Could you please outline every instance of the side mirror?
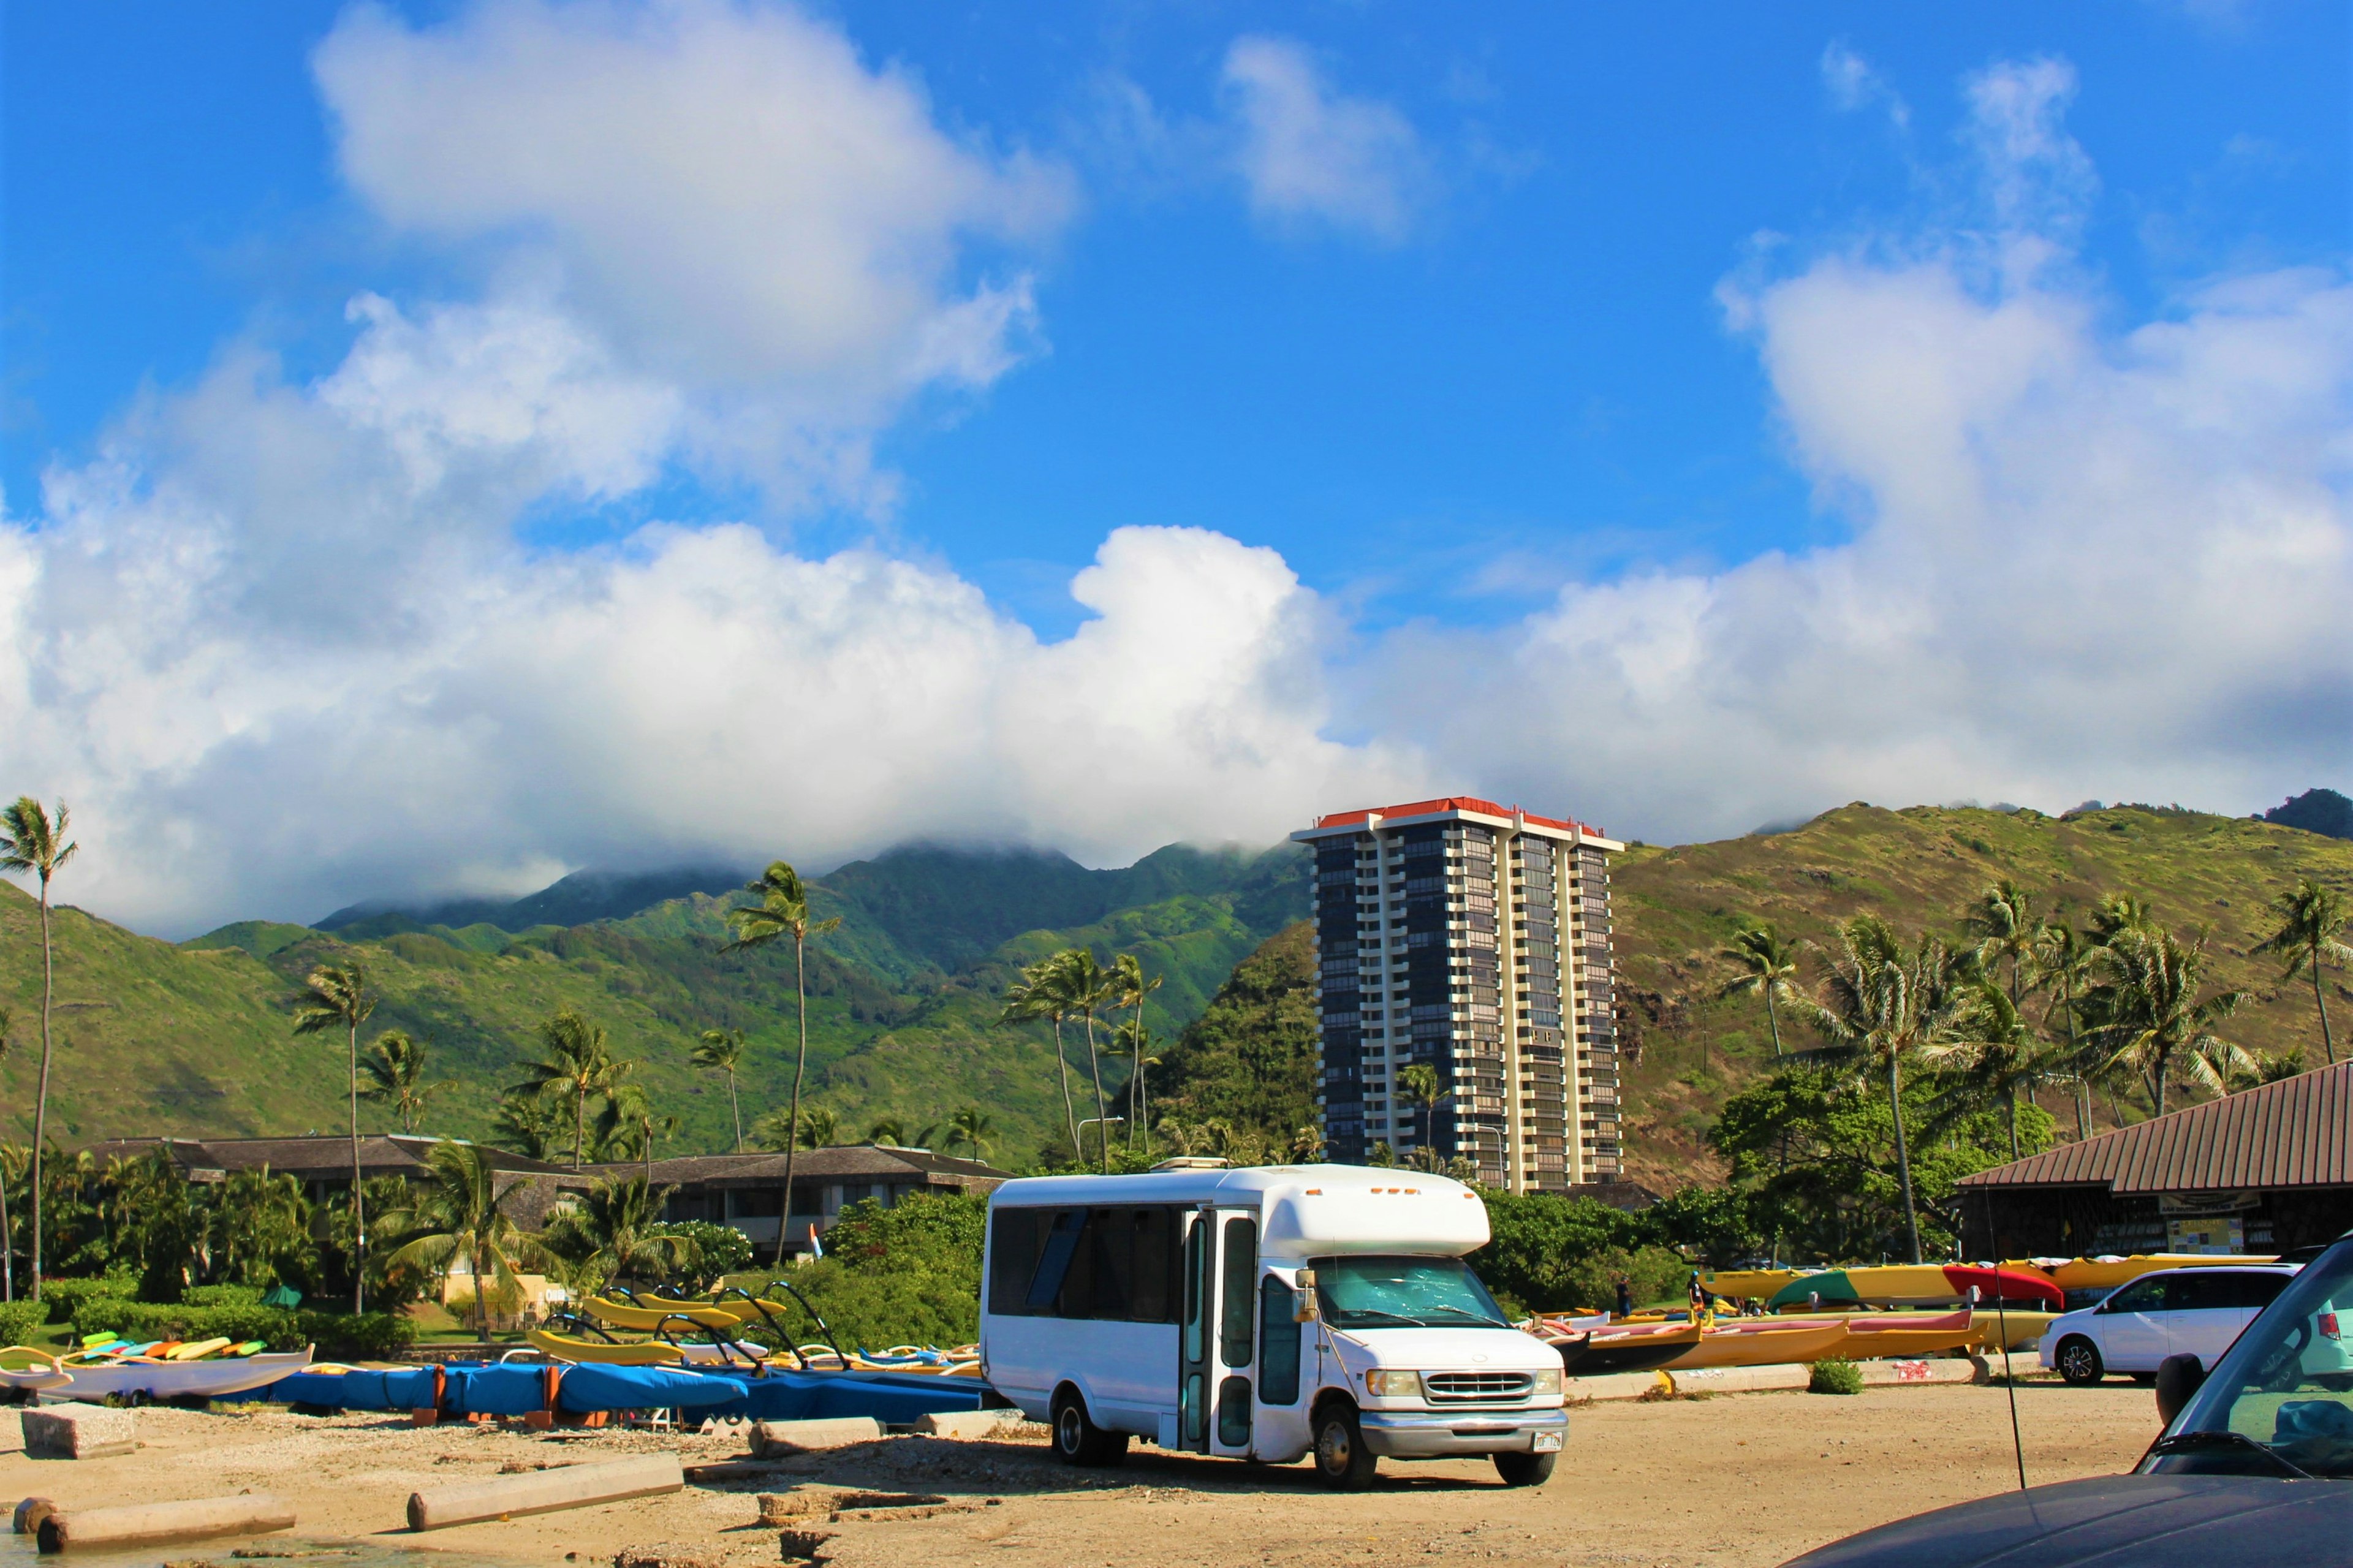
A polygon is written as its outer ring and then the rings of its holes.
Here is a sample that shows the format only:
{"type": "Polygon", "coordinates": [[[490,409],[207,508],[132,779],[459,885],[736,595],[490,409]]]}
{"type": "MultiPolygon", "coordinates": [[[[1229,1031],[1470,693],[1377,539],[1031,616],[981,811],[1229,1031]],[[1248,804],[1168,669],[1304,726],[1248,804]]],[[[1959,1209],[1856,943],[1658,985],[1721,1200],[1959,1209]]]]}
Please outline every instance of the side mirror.
{"type": "Polygon", "coordinates": [[[2155,1377],[2156,1402],[2162,1424],[2168,1426],[2202,1384],[2207,1373],[2195,1354],[2182,1353],[2168,1356],[2160,1363],[2155,1377]]]}
{"type": "Polygon", "coordinates": [[[1297,1300],[1295,1321],[1302,1323],[1316,1321],[1320,1315],[1314,1271],[1311,1268],[1301,1268],[1295,1275],[1295,1286],[1297,1300]]]}

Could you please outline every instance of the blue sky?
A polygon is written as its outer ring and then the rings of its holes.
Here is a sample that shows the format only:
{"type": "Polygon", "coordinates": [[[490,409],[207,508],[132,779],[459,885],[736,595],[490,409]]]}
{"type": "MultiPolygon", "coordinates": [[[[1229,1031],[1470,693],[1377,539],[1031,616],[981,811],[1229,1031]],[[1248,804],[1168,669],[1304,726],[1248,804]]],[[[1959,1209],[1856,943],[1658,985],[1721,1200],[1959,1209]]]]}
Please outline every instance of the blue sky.
{"type": "Polygon", "coordinates": [[[822,858],[925,831],[1053,842],[1103,860],[1176,837],[1255,837],[1387,788],[1475,787],[1660,837],[1703,836],[1849,799],[2182,797],[2240,811],[2347,774],[2343,636],[2200,648],[2187,692],[2128,644],[2051,632],[2052,608],[2090,599],[2144,624],[2219,592],[2289,637],[2345,571],[2342,271],[2348,246],[2348,13],[2327,5],[1680,8],[1106,5],[1037,11],[470,4],[368,9],[288,3],[11,8],[5,31],[5,494],[22,561],[9,668],[44,793],[71,792],[155,864],[110,885],[124,910],[166,923],[429,885],[511,885],[589,861],[788,844],[822,858]],[[405,850],[387,753],[481,802],[459,863],[422,867],[405,850]],[[717,790],[656,844],[611,826],[676,786],[642,761],[681,748],[776,787],[717,790]],[[319,805],[267,865],[231,875],[206,856],[225,801],[319,805]],[[2032,695],[1977,646],[2016,584],[1968,579],[1990,552],[2033,573],[2032,695]],[[834,783],[754,738],[785,713],[860,757],[834,783]],[[672,723],[660,699],[595,686],[650,667],[734,694],[672,723]],[[2131,468],[2140,443],[2195,469],[2086,489],[2052,432],[2131,468]],[[1852,681],[1898,669],[1905,688],[1852,732],[1805,732],[1852,681]],[[849,153],[765,107],[839,92],[863,142],[849,153]],[[670,605],[780,572],[749,625],[670,605]],[[617,613],[633,586],[681,616],[652,653],[630,644],[660,612],[617,613]],[[134,549],[174,563],[169,592],[108,577],[134,549]],[[339,627],[318,595],[353,576],[384,586],[339,627]],[[549,668],[482,629],[536,618],[549,668]],[[2145,487],[2212,503],[2152,521],[2145,487]],[[2172,564],[2118,576],[2120,541],[2172,564]],[[100,734],[63,712],[68,691],[98,704],[100,734]],[[1463,683],[1508,699],[1474,725],[1463,683]],[[868,730],[913,690],[941,704],[868,730]],[[485,374],[493,344],[539,368],[485,374]]]}

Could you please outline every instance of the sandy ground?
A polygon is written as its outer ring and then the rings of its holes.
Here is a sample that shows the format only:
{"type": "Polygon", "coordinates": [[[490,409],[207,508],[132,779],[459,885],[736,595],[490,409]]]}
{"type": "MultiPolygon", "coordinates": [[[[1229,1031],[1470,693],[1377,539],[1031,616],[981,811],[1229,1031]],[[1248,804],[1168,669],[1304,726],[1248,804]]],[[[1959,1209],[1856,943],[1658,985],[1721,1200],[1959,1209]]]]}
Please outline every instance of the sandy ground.
{"type": "MultiPolygon", "coordinates": [[[[897,1438],[801,1462],[800,1471],[666,1497],[411,1536],[403,1528],[406,1495],[431,1483],[670,1447],[691,1464],[743,1455],[740,1436],[607,1432],[541,1435],[457,1425],[417,1429],[379,1417],[143,1411],[137,1456],[69,1462],[0,1457],[7,1496],[46,1495],[66,1505],[271,1490],[296,1504],[301,1538],[427,1548],[470,1562],[604,1568],[619,1550],[667,1544],[710,1564],[778,1562],[777,1531],[757,1524],[755,1493],[848,1488],[939,1494],[951,1505],[919,1517],[810,1519],[837,1535],[824,1549],[844,1568],[923,1568],[945,1563],[1124,1564],[1164,1568],[1261,1563],[1317,1565],[1412,1558],[1482,1563],[1768,1565],[1859,1529],[2015,1485],[2007,1409],[2000,1388],[1949,1385],[1875,1390],[1850,1398],[1782,1393],[1590,1405],[1574,1413],[1569,1446],[1551,1482],[1539,1489],[1503,1489],[1486,1463],[1385,1464],[1373,1492],[1342,1497],[1323,1491],[1303,1464],[1279,1468],[1166,1455],[1139,1444],[1120,1469],[1083,1473],[1057,1467],[1038,1442],[897,1438]]],[[[2029,1479],[2036,1483],[2126,1470],[2156,1433],[2152,1394],[2123,1383],[2091,1390],[2031,1384],[2019,1392],[2029,1479]]],[[[153,1552],[132,1561],[239,1568],[226,1541],[153,1552]]]]}

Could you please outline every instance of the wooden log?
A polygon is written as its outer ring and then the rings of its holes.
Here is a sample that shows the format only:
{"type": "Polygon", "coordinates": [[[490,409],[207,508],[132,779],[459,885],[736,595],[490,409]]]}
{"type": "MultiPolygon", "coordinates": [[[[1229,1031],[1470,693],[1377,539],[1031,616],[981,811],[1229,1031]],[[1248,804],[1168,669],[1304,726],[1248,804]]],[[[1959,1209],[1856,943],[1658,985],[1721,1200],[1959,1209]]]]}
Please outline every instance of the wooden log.
{"type": "Polygon", "coordinates": [[[37,1526],[39,1549],[45,1554],[71,1549],[102,1547],[121,1548],[211,1537],[255,1535],[292,1529],[297,1518],[291,1506],[268,1493],[253,1492],[221,1498],[84,1509],[61,1509],[51,1512],[37,1526]]]}
{"type": "Polygon", "coordinates": [[[997,1435],[1004,1427],[1025,1418],[1019,1409],[989,1409],[980,1410],[929,1413],[917,1416],[913,1430],[922,1435],[959,1439],[985,1439],[997,1435]]]}
{"type": "Polygon", "coordinates": [[[135,1412],[78,1402],[67,1402],[41,1407],[26,1407],[19,1412],[26,1454],[32,1458],[86,1458],[134,1453],[137,1447],[135,1412]]]}
{"type": "Polygon", "coordinates": [[[406,1510],[410,1529],[420,1531],[493,1520],[577,1508],[681,1490],[685,1483],[680,1458],[673,1453],[589,1464],[575,1465],[450,1485],[411,1494],[406,1510]]]}
{"type": "Polygon", "coordinates": [[[754,1422],[751,1435],[752,1448],[756,1457],[794,1454],[880,1440],[884,1436],[880,1423],[871,1416],[754,1422]]]}
{"type": "Polygon", "coordinates": [[[41,1521],[58,1507],[53,1499],[35,1495],[22,1500],[16,1506],[13,1516],[14,1532],[19,1534],[36,1534],[41,1521]]]}

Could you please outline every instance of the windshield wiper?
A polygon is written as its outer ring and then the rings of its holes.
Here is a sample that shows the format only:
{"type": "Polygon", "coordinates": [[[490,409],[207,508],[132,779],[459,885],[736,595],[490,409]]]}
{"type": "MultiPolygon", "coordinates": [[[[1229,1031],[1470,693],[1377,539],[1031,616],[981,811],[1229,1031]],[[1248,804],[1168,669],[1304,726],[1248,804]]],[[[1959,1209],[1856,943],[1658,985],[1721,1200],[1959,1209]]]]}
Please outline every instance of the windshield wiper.
{"type": "Polygon", "coordinates": [[[1385,1319],[1393,1325],[1421,1327],[1432,1326],[1419,1320],[1378,1309],[1358,1308],[1355,1309],[1340,1309],[1335,1315],[1342,1327],[1369,1326],[1356,1321],[1366,1318],[1385,1319]]]}
{"type": "Polygon", "coordinates": [[[1486,1326],[1506,1328],[1510,1326],[1486,1315],[1447,1304],[1436,1304],[1425,1310],[1450,1312],[1486,1326]]]}
{"type": "Polygon", "coordinates": [[[2264,1444],[2242,1433],[2226,1429],[2189,1431],[2162,1437],[2152,1446],[2150,1453],[2161,1457],[2221,1448],[2242,1449],[2255,1452],[2295,1479],[2314,1479],[2317,1478],[2264,1444]]]}

